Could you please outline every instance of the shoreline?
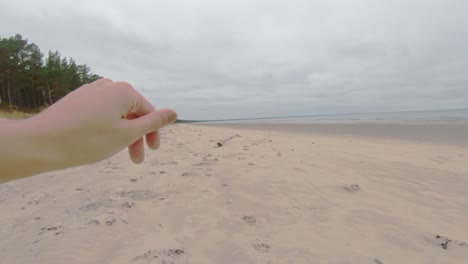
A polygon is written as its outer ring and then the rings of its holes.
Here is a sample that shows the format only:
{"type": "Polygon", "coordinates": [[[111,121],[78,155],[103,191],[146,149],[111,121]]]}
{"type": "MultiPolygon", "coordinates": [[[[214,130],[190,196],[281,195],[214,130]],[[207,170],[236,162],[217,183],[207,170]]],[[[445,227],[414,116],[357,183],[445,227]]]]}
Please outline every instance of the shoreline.
{"type": "Polygon", "coordinates": [[[282,132],[334,136],[340,137],[347,136],[370,139],[397,140],[450,145],[463,146],[468,146],[468,124],[449,124],[407,123],[312,123],[308,124],[304,123],[278,123],[274,124],[270,123],[223,123],[199,124],[189,124],[191,125],[198,126],[217,127],[239,129],[282,132]]]}

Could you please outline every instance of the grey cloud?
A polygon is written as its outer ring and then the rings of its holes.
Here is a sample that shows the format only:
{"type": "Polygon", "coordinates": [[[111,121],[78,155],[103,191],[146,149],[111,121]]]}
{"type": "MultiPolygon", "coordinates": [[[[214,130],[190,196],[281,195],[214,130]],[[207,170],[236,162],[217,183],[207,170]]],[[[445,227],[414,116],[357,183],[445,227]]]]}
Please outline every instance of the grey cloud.
{"type": "Polygon", "coordinates": [[[97,73],[113,79],[129,81],[158,107],[174,107],[182,118],[191,119],[314,114],[325,113],[405,110],[467,107],[468,61],[468,16],[468,2],[463,0],[367,1],[265,1],[122,1],[37,1],[18,0],[0,3],[0,35],[5,36],[21,33],[44,49],[59,50],[65,55],[87,64],[97,73]]]}

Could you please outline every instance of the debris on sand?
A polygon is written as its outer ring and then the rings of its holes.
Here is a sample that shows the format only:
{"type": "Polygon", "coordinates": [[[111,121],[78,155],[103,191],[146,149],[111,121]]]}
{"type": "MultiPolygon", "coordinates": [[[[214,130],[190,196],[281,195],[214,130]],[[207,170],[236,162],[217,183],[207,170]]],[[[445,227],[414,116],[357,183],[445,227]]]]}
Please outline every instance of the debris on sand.
{"type": "Polygon", "coordinates": [[[440,236],[441,235],[436,235],[436,239],[440,240],[441,242],[440,244],[443,249],[447,249],[448,248],[448,244],[453,241],[451,240],[446,237],[440,236]]]}
{"type": "Polygon", "coordinates": [[[440,245],[442,248],[446,250],[448,247],[449,243],[455,244],[455,245],[468,247],[468,245],[466,242],[454,240],[448,238],[444,236],[436,235],[435,238],[439,241],[437,241],[440,245]]]}

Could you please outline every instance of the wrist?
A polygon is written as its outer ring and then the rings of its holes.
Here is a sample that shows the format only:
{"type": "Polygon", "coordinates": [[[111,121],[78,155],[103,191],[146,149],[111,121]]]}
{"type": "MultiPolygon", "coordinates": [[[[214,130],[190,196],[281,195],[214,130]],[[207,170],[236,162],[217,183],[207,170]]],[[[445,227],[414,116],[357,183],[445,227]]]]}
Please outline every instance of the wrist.
{"type": "Polygon", "coordinates": [[[60,160],[60,156],[53,142],[52,134],[47,132],[44,126],[34,122],[34,118],[22,120],[11,120],[6,123],[0,123],[0,158],[1,162],[0,171],[0,182],[21,178],[48,171],[59,169],[60,160]]]}

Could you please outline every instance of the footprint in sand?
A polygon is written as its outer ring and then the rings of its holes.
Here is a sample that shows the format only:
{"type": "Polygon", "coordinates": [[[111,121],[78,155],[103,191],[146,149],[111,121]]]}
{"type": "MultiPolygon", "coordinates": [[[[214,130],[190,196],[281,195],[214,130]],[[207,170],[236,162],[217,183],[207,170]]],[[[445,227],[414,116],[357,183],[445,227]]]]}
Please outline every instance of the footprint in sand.
{"type": "Polygon", "coordinates": [[[125,203],[124,201],[121,205],[121,208],[132,208],[136,205],[135,204],[134,202],[130,202],[126,201],[125,203]]]}
{"type": "Polygon", "coordinates": [[[45,227],[41,228],[41,230],[38,234],[38,235],[42,235],[46,233],[53,233],[55,235],[63,234],[64,227],[61,225],[57,225],[53,226],[45,227]]]}
{"type": "Polygon", "coordinates": [[[263,253],[268,253],[270,251],[271,245],[265,242],[262,242],[258,240],[256,242],[252,244],[252,247],[257,251],[263,253]]]}
{"type": "Polygon", "coordinates": [[[178,165],[178,162],[176,161],[171,161],[169,162],[164,162],[160,164],[162,165],[178,165]]]}
{"type": "Polygon", "coordinates": [[[85,211],[89,211],[98,209],[103,207],[105,208],[109,208],[113,207],[113,202],[111,199],[107,198],[103,198],[103,199],[98,200],[90,203],[86,205],[79,208],[80,210],[85,211]]]}
{"type": "Polygon", "coordinates": [[[152,250],[148,251],[142,255],[134,257],[131,263],[165,263],[163,264],[170,263],[175,263],[174,261],[185,253],[184,249],[174,248],[172,249],[166,249],[152,250]]]}
{"type": "Polygon", "coordinates": [[[351,192],[359,192],[360,190],[360,186],[357,184],[353,184],[348,186],[343,187],[346,191],[351,192]]]}
{"type": "Polygon", "coordinates": [[[29,201],[20,209],[24,210],[29,207],[35,205],[46,203],[51,201],[55,196],[45,192],[35,192],[30,195],[30,197],[29,201]]]}
{"type": "Polygon", "coordinates": [[[89,221],[88,224],[89,225],[100,225],[101,223],[101,221],[97,219],[93,219],[89,221]]]}
{"type": "Polygon", "coordinates": [[[183,172],[181,176],[185,177],[196,176],[198,175],[194,172],[185,172],[184,174],[183,172]]]}
{"type": "Polygon", "coordinates": [[[107,226],[111,226],[117,223],[129,224],[128,223],[128,218],[126,214],[120,214],[120,216],[115,214],[114,212],[108,212],[88,221],[86,225],[99,225],[103,224],[107,226]]]}
{"type": "Polygon", "coordinates": [[[255,225],[257,222],[256,218],[254,217],[256,216],[250,215],[246,215],[242,217],[242,220],[246,223],[250,225],[255,225]]]}
{"type": "Polygon", "coordinates": [[[257,145],[261,144],[270,143],[272,142],[272,140],[268,138],[264,138],[264,139],[254,141],[252,144],[253,145],[257,145]]]}
{"type": "Polygon", "coordinates": [[[209,162],[200,162],[198,163],[193,164],[191,165],[197,167],[200,166],[208,166],[213,164],[209,162]]]}
{"type": "Polygon", "coordinates": [[[132,190],[130,191],[126,191],[116,192],[114,195],[121,198],[128,198],[123,201],[123,204],[121,199],[116,198],[112,199],[107,197],[102,198],[87,204],[79,208],[81,210],[86,212],[93,210],[98,210],[102,208],[130,208],[134,206],[134,201],[143,201],[151,200],[156,199],[163,200],[167,198],[167,195],[155,192],[151,190],[132,190]],[[134,200],[132,201],[124,201],[129,199],[134,200]]]}
{"type": "Polygon", "coordinates": [[[112,216],[108,216],[105,221],[105,224],[108,226],[112,226],[116,221],[116,219],[112,216]]]}
{"type": "Polygon", "coordinates": [[[440,156],[433,158],[432,160],[440,164],[443,164],[449,160],[448,157],[440,156]]]}
{"type": "Polygon", "coordinates": [[[116,196],[129,198],[138,201],[142,201],[151,200],[157,198],[162,199],[160,198],[165,198],[165,195],[155,192],[151,190],[132,190],[130,191],[124,191],[115,193],[116,196]]]}

